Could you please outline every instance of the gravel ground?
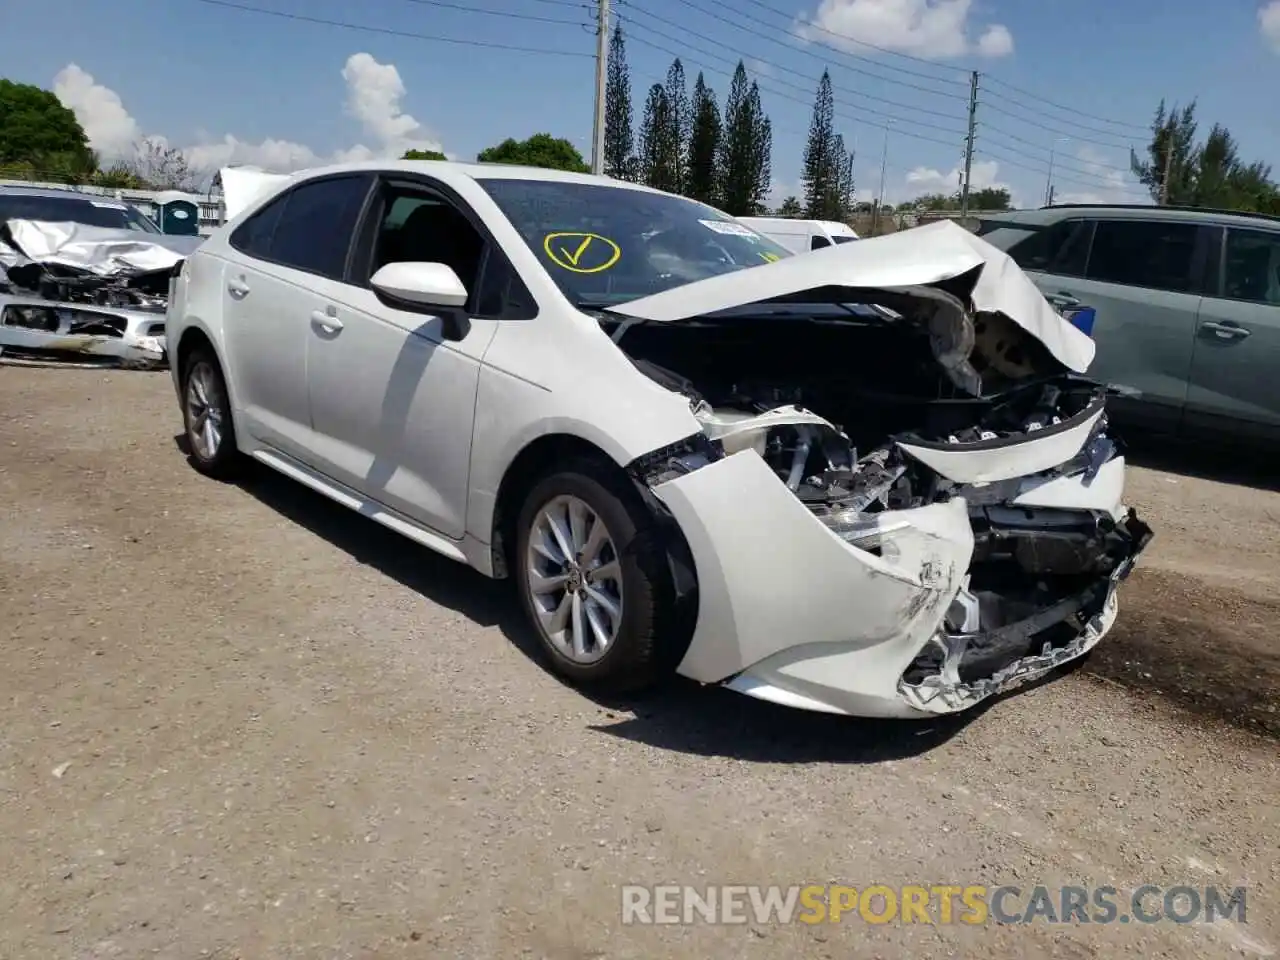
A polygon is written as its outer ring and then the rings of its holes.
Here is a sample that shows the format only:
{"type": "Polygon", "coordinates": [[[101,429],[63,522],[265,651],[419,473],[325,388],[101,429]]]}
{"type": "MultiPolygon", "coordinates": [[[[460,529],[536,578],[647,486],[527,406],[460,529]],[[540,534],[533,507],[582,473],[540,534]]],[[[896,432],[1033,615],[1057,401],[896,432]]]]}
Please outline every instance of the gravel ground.
{"type": "Polygon", "coordinates": [[[6,628],[0,745],[0,956],[19,958],[515,957],[584,958],[830,957],[1266,957],[1280,947],[1277,642],[1280,493],[1199,476],[1136,468],[1130,493],[1158,537],[1123,592],[1120,625],[1085,667],[948,723],[882,724],[802,714],[682,683],[632,704],[599,703],[557,683],[537,662],[508,589],[435,557],[283,480],[256,472],[240,487],[200,479],[174,443],[181,424],[167,374],[0,368],[0,621],[6,628]],[[621,884],[917,884],[1247,885],[1248,923],[979,926],[868,923],[623,926],[621,884]]]}

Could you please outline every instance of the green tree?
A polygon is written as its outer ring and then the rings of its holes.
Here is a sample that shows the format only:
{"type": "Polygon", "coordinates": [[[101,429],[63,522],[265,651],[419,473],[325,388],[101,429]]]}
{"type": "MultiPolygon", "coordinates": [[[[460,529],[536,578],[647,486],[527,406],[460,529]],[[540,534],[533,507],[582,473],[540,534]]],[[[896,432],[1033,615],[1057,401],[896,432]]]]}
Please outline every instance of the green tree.
{"type": "Polygon", "coordinates": [[[614,178],[628,180],[635,179],[635,168],[631,84],[623,34],[619,23],[614,29],[610,42],[606,90],[604,146],[605,173],[614,178]]]}
{"type": "Polygon", "coordinates": [[[701,71],[696,78],[692,104],[692,121],[686,166],[686,194],[694,199],[712,205],[718,205],[718,155],[722,137],[722,125],[720,113],[713,91],[706,84],[701,71]]]}
{"type": "Polygon", "coordinates": [[[514,164],[578,172],[591,172],[589,167],[575,146],[568,139],[552,137],[550,133],[538,133],[521,142],[510,137],[499,144],[482,150],[477,156],[477,162],[514,164]]]}
{"type": "Polygon", "coordinates": [[[784,199],[775,212],[775,215],[780,217],[799,218],[803,216],[804,211],[799,199],[794,196],[789,196],[784,199]]]}
{"type": "Polygon", "coordinates": [[[678,193],[680,186],[679,179],[680,159],[675,124],[672,117],[672,107],[663,84],[653,84],[649,91],[641,127],[639,164],[643,182],[653,188],[678,193]]]}
{"type": "Polygon", "coordinates": [[[68,169],[84,173],[92,170],[96,163],[84,131],[74,114],[51,92],[36,86],[0,79],[0,167],[27,163],[36,168],[38,161],[47,161],[55,157],[63,157],[59,162],[68,169]]]}
{"type": "Polygon", "coordinates": [[[834,106],[833,90],[829,72],[824,69],[815,100],[804,154],[801,179],[807,217],[815,219],[832,219],[838,214],[837,205],[839,186],[838,159],[835,155],[834,106]]]}
{"type": "Polygon", "coordinates": [[[412,149],[406,151],[400,159],[405,160],[425,160],[442,161],[448,159],[443,152],[431,150],[420,150],[412,149]]]}
{"type": "Polygon", "coordinates": [[[1149,191],[1153,201],[1159,203],[1165,192],[1165,175],[1168,170],[1167,203],[1173,205],[1193,205],[1195,189],[1195,161],[1197,126],[1195,100],[1180,110],[1176,105],[1171,109],[1166,109],[1166,102],[1161,100],[1152,123],[1152,138],[1147,149],[1147,159],[1141,160],[1131,152],[1131,169],[1134,175],[1149,191]]]}
{"type": "Polygon", "coordinates": [[[720,165],[722,173],[720,196],[723,209],[734,216],[755,215],[763,209],[770,182],[772,137],[771,124],[762,109],[758,86],[755,82],[749,82],[743,61],[739,61],[734,73],[726,103],[720,165]]]}
{"type": "MultiPolygon", "coordinates": [[[[944,211],[958,209],[958,202],[954,196],[938,193],[921,195],[905,206],[927,211],[944,211]]],[[[978,205],[971,193],[971,205],[976,209],[985,209],[978,205]]]]}
{"type": "Polygon", "coordinates": [[[853,152],[846,149],[843,135],[837,134],[833,141],[833,153],[836,169],[836,188],[835,219],[845,223],[852,218],[855,194],[855,184],[853,163],[854,159],[853,152]]]}
{"type": "Polygon", "coordinates": [[[969,198],[969,206],[970,210],[989,211],[1006,211],[1012,209],[1011,194],[1006,188],[987,187],[976,191],[971,190],[969,198]]]}
{"type": "Polygon", "coordinates": [[[686,161],[688,154],[691,129],[691,108],[687,88],[685,72],[680,59],[676,58],[669,68],[664,89],[668,111],[666,122],[669,128],[664,138],[673,144],[674,152],[673,156],[675,192],[685,192],[687,185],[686,161]]]}

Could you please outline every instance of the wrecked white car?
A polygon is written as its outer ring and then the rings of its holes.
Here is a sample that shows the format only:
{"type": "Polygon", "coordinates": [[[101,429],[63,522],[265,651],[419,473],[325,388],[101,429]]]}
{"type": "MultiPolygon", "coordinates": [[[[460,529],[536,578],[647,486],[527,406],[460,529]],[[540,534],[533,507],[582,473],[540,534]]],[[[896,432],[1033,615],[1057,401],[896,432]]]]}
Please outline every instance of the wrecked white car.
{"type": "Polygon", "coordinates": [[[168,285],[178,265],[202,238],[165,235],[139,211],[119,201],[69,191],[0,187],[0,355],[6,359],[70,361],[144,368],[162,367],[166,359],[163,313],[167,302],[168,285]]]}
{"type": "Polygon", "coordinates": [[[227,476],[246,454],[440,553],[517,584],[520,600],[555,672],[580,685],[637,688],[671,672],[779,703],[849,715],[916,717],[959,711],[1086,654],[1113,625],[1117,590],[1152,533],[1123,503],[1124,459],[1107,433],[1104,389],[1085,378],[1094,343],[1060,317],[1009,259],[950,222],[795,256],[722,213],[686,199],[602,178],[509,166],[402,161],[312,170],[267,186],[183,265],[168,311],[172,369],[196,469],[227,476]]]}

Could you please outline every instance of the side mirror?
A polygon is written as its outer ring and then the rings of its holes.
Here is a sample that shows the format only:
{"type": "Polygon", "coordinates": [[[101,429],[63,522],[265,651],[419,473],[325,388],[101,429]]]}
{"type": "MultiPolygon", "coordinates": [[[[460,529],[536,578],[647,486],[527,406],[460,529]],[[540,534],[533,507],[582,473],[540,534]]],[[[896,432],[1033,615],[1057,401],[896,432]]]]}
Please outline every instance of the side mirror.
{"type": "Polygon", "coordinates": [[[455,342],[464,339],[470,328],[470,322],[464,311],[468,298],[468,292],[454,270],[446,264],[437,262],[393,262],[380,267],[370,279],[370,285],[380,301],[396,309],[438,314],[442,322],[442,337],[455,342]]]}
{"type": "Polygon", "coordinates": [[[393,262],[380,267],[371,278],[370,283],[378,297],[390,305],[405,308],[428,308],[461,309],[465,307],[468,297],[468,292],[454,270],[446,264],[437,262],[393,262]]]}

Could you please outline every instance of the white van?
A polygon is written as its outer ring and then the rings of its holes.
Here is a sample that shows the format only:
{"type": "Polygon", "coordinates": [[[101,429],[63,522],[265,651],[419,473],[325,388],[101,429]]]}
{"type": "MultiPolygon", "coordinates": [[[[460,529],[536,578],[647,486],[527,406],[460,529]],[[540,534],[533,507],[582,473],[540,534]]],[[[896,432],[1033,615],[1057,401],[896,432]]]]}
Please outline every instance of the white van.
{"type": "Polygon", "coordinates": [[[843,223],[832,221],[797,219],[777,217],[739,217],[740,222],[796,253],[803,252],[859,239],[851,227],[843,223]]]}

